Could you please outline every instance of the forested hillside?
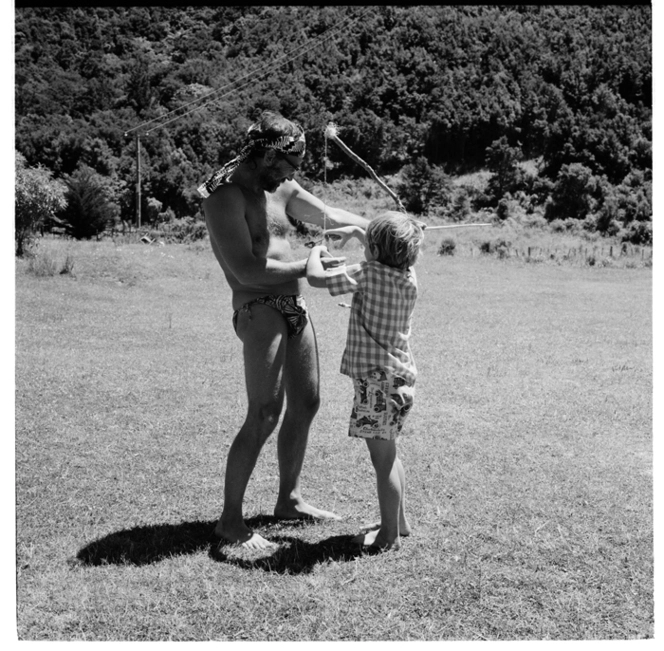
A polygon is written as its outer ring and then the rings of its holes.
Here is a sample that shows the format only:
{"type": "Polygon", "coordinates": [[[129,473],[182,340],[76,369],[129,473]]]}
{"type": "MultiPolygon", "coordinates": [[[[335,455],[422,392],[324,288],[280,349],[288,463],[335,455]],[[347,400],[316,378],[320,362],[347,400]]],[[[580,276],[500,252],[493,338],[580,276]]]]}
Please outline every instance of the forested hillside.
{"type": "MultiPolygon", "coordinates": [[[[531,210],[540,210],[547,219],[588,219],[602,232],[631,227],[635,240],[650,238],[652,110],[651,10],[649,6],[566,5],[527,6],[137,7],[17,8],[15,14],[16,56],[16,148],[27,167],[43,166],[71,190],[97,184],[109,206],[103,219],[134,220],[137,134],[141,146],[142,214],[149,220],[200,216],[199,184],[207,175],[237,152],[249,123],[259,109],[272,108],[303,124],[309,141],[305,172],[310,181],[324,179],[324,128],[331,120],[341,127],[343,141],[381,175],[421,171],[429,180],[488,167],[494,174],[489,193],[471,200],[497,207],[505,196],[517,197],[531,210]],[[538,159],[538,174],[523,174],[518,161],[538,159]]],[[[367,174],[338,150],[330,146],[327,179],[367,174]]]]}

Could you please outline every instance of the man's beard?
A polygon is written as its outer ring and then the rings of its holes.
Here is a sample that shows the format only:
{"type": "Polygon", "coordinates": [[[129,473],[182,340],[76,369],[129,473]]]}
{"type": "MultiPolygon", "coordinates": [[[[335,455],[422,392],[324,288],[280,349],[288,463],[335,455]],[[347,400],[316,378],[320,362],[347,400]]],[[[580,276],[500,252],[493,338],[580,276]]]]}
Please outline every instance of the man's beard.
{"type": "Polygon", "coordinates": [[[268,168],[266,168],[260,171],[259,180],[260,184],[264,191],[271,193],[274,193],[285,179],[281,178],[275,177],[274,173],[268,168]]]}

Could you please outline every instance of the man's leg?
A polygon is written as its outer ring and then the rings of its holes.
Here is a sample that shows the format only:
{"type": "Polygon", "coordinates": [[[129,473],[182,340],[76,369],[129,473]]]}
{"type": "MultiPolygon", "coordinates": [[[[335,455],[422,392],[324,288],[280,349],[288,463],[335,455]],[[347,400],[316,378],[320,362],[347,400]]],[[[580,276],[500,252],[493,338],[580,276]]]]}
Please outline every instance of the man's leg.
{"type": "Polygon", "coordinates": [[[245,378],[248,397],[248,410],[246,419],[229,450],[226,467],[223,513],[215,528],[215,534],[228,541],[242,543],[244,547],[260,549],[272,544],[251,530],[244,522],[242,508],[245,491],[263,445],[278,423],[283,403],[284,392],[283,373],[286,350],[286,321],[272,308],[255,303],[251,308],[251,314],[241,311],[238,318],[237,333],[243,343],[245,378]]]}
{"type": "Polygon", "coordinates": [[[310,319],[300,336],[287,340],[284,373],[284,381],[287,399],[286,409],[278,437],[278,452],[280,479],[280,486],[274,513],[277,517],[287,519],[310,519],[314,518],[341,519],[336,514],[313,507],[303,501],[300,489],[300,476],[307,445],[310,427],[319,406],[319,363],[316,336],[310,319]]]}

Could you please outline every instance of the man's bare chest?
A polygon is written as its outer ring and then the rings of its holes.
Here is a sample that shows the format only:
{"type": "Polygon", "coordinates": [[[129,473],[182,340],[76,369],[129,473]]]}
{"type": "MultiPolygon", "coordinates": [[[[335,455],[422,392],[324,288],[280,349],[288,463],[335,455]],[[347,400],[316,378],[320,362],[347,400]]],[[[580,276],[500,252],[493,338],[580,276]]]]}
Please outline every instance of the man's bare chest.
{"type": "Polygon", "coordinates": [[[246,215],[247,224],[252,237],[254,253],[264,254],[270,251],[275,252],[280,249],[279,242],[285,243],[287,234],[292,228],[285,211],[285,206],[271,195],[266,193],[260,199],[248,201],[246,215]]]}
{"type": "Polygon", "coordinates": [[[292,229],[292,225],[287,217],[285,207],[282,202],[270,195],[266,195],[266,202],[265,206],[267,227],[270,234],[277,237],[285,237],[288,232],[292,229]]]}

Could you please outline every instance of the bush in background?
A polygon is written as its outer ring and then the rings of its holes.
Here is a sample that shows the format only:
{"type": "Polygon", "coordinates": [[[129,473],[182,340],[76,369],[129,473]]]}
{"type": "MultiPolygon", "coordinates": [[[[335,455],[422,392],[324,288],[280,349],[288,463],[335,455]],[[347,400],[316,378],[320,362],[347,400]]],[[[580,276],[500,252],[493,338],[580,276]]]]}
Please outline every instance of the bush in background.
{"type": "Polygon", "coordinates": [[[54,180],[51,172],[40,166],[33,168],[28,167],[22,154],[15,152],[15,251],[17,256],[23,256],[34,239],[35,234],[42,226],[46,220],[54,216],[60,210],[66,206],[65,187],[61,182],[54,180]]]}
{"type": "Polygon", "coordinates": [[[421,215],[435,209],[446,209],[452,201],[452,184],[451,180],[441,167],[429,164],[426,158],[418,157],[413,164],[406,165],[402,171],[402,177],[397,190],[406,210],[411,213],[421,215]]]}
{"type": "Polygon", "coordinates": [[[59,214],[69,234],[76,239],[89,239],[93,236],[97,237],[106,230],[109,225],[119,219],[120,211],[119,206],[112,200],[113,194],[109,179],[96,172],[86,164],[80,164],[73,174],[65,177],[67,205],[59,214]]]}
{"type": "Polygon", "coordinates": [[[442,240],[437,251],[438,255],[445,255],[450,256],[454,255],[456,248],[456,241],[452,238],[447,237],[442,240]]]}
{"type": "Polygon", "coordinates": [[[524,157],[520,146],[510,147],[506,135],[496,140],[486,149],[485,162],[492,175],[489,179],[486,193],[488,205],[499,206],[501,201],[507,194],[511,194],[521,189],[524,184],[525,174],[518,164],[524,157]]]}
{"type": "Polygon", "coordinates": [[[653,241],[653,237],[652,222],[642,222],[632,221],[620,234],[622,241],[637,245],[652,245],[653,241]]]}
{"type": "Polygon", "coordinates": [[[181,243],[189,243],[199,241],[205,238],[208,233],[205,221],[196,219],[191,217],[180,219],[173,219],[165,223],[158,229],[151,230],[149,236],[155,240],[162,240],[166,242],[181,243]]]}
{"type": "Polygon", "coordinates": [[[545,216],[548,221],[570,218],[583,220],[593,211],[597,204],[597,196],[601,191],[599,183],[589,168],[579,163],[573,163],[562,166],[545,207],[545,216]]]}

